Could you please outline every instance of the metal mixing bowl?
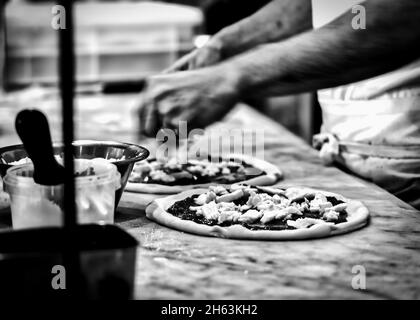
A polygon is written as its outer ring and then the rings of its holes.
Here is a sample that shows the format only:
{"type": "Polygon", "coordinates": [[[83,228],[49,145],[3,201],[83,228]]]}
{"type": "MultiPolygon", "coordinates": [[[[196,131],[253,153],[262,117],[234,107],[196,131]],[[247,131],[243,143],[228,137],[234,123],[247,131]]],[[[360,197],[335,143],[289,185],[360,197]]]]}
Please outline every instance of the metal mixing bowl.
{"type": "MultiPolygon", "coordinates": [[[[103,158],[109,160],[118,167],[117,168],[121,175],[121,188],[116,191],[116,207],[117,207],[135,163],[145,159],[149,156],[149,152],[146,148],[133,144],[110,141],[82,140],[78,140],[73,143],[75,149],[74,151],[76,159],[84,159],[103,158]]],[[[0,148],[0,174],[2,178],[6,175],[7,170],[15,164],[10,164],[19,161],[28,157],[23,145],[14,145],[9,147],[0,148]]],[[[63,157],[63,143],[54,143],[54,154],[63,157]]]]}

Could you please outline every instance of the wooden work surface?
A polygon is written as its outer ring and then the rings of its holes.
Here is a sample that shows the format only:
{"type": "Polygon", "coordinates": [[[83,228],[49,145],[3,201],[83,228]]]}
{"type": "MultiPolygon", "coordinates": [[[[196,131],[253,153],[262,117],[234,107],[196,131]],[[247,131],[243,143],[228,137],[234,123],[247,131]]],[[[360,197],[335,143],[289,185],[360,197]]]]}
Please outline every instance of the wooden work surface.
{"type": "MultiPolygon", "coordinates": [[[[127,230],[141,242],[138,252],[136,283],[136,298],[141,299],[354,299],[420,298],[420,213],[411,207],[380,188],[349,175],[333,167],[323,166],[315,151],[298,138],[270,119],[246,106],[240,105],[231,112],[225,120],[210,127],[213,133],[225,129],[243,128],[264,130],[264,158],[280,167],[285,172],[285,178],[279,185],[302,185],[336,192],[348,197],[363,201],[370,210],[372,220],[366,228],[341,236],[317,240],[280,242],[242,241],[195,236],[166,228],[148,220],[141,209],[150,198],[140,195],[126,193],[123,197],[116,219],[117,223],[127,230]],[[366,272],[366,290],[356,290],[352,288],[354,266],[362,266],[366,272]]],[[[7,217],[0,218],[0,227],[10,227],[7,217]]],[[[117,134],[113,134],[115,140],[125,139],[117,134]]]]}

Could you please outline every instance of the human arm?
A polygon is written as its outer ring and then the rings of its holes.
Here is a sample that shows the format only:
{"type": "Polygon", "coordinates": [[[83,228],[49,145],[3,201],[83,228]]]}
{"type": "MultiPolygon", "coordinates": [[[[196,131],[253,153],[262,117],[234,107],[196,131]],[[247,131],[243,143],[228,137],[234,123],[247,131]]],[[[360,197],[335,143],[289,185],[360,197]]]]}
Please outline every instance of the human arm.
{"type": "MultiPolygon", "coordinates": [[[[395,69],[420,57],[420,29],[417,22],[420,15],[420,2],[416,0],[366,0],[364,4],[367,14],[367,28],[363,30],[354,30],[351,23],[354,15],[350,10],[332,22],[322,28],[304,33],[281,42],[265,45],[235,57],[217,65],[201,69],[150,78],[149,95],[146,109],[156,112],[150,119],[166,118],[165,122],[173,126],[180,120],[186,120],[201,127],[210,123],[224,114],[239,100],[255,95],[276,96],[311,91],[323,88],[338,86],[376,76],[395,69]],[[175,97],[184,97],[183,101],[170,101],[175,97]]],[[[145,118],[144,127],[150,133],[157,129],[145,118]]]]}
{"type": "Polygon", "coordinates": [[[417,22],[420,17],[420,3],[416,0],[367,0],[363,4],[366,10],[367,29],[353,29],[352,20],[355,16],[350,10],[327,25],[319,29],[307,32],[282,42],[267,45],[234,58],[223,64],[223,68],[235,76],[235,87],[240,96],[265,94],[269,96],[293,94],[355,82],[391,71],[420,57],[420,52],[418,44],[420,40],[420,29],[417,22]]]}
{"type": "Polygon", "coordinates": [[[246,51],[259,45],[282,40],[307,30],[311,28],[312,24],[311,15],[311,0],[273,0],[254,14],[234,24],[223,29],[215,35],[201,48],[197,49],[183,57],[170,67],[166,72],[172,72],[187,69],[194,69],[212,65],[240,53],[246,51]]]}

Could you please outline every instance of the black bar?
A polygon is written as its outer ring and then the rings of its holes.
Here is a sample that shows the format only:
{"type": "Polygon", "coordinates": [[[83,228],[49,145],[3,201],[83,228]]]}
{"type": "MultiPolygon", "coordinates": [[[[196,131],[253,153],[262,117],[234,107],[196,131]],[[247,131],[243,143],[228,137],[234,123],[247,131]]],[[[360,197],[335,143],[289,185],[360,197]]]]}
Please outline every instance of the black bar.
{"type": "Polygon", "coordinates": [[[74,125],[73,121],[74,107],[75,68],[74,40],[73,19],[73,8],[72,1],[60,0],[57,3],[65,8],[65,28],[59,30],[59,68],[60,88],[62,107],[63,134],[64,148],[65,181],[64,188],[64,228],[71,228],[75,226],[77,222],[77,215],[75,201],[75,189],[73,156],[74,152],[72,144],[74,139],[74,125]]]}
{"type": "MultiPolygon", "coordinates": [[[[58,4],[64,7],[65,11],[65,29],[59,29],[59,71],[60,91],[62,107],[62,128],[64,147],[64,164],[65,168],[63,212],[64,210],[64,229],[71,235],[77,223],[77,217],[74,172],[74,150],[72,145],[74,138],[74,124],[73,120],[74,112],[75,67],[74,40],[73,17],[73,5],[71,0],[58,0],[58,4]]],[[[73,246],[73,242],[70,235],[65,244],[63,254],[64,264],[66,268],[67,282],[67,287],[66,294],[71,298],[75,298],[79,296],[80,292],[80,269],[79,252],[73,246]]]]}

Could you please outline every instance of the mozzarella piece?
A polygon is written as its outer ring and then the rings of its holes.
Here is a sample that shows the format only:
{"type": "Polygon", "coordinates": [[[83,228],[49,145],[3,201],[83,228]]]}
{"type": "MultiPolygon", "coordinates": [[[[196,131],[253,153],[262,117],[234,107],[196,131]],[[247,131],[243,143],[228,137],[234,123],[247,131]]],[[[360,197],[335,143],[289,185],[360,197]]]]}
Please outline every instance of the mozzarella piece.
{"type": "Polygon", "coordinates": [[[157,161],[152,161],[154,162],[150,162],[149,165],[152,170],[157,170],[163,168],[163,164],[161,162],[157,161]]]}
{"type": "Polygon", "coordinates": [[[232,202],[222,202],[217,204],[219,210],[222,211],[230,211],[235,209],[238,207],[232,202]]]}
{"type": "Polygon", "coordinates": [[[248,211],[241,215],[238,219],[239,222],[244,223],[252,223],[260,219],[263,215],[263,213],[259,211],[255,210],[248,210],[248,211]]]}
{"type": "Polygon", "coordinates": [[[195,199],[195,203],[199,205],[203,205],[207,203],[208,203],[207,199],[209,194],[205,193],[200,195],[195,199]]]}
{"type": "Polygon", "coordinates": [[[217,164],[209,163],[209,164],[205,166],[201,174],[204,176],[213,176],[217,175],[220,171],[221,169],[217,164]]]}
{"type": "Polygon", "coordinates": [[[261,191],[271,195],[285,195],[285,191],[279,188],[271,187],[259,186],[258,189],[261,190],[261,191]]]}
{"type": "Polygon", "coordinates": [[[222,169],[222,174],[227,175],[231,173],[231,170],[229,168],[225,167],[222,169]]]}
{"type": "Polygon", "coordinates": [[[239,189],[231,193],[228,193],[217,197],[216,200],[217,203],[224,202],[231,202],[235,200],[239,199],[244,196],[244,194],[243,190],[239,189]]]}
{"type": "Polygon", "coordinates": [[[333,210],[327,210],[323,215],[323,219],[329,222],[334,222],[338,220],[339,218],[340,213],[333,210]]]}
{"type": "Polygon", "coordinates": [[[291,215],[290,214],[286,208],[278,210],[275,210],[276,214],[275,219],[282,220],[286,219],[286,218],[291,215]]]}
{"type": "Polygon", "coordinates": [[[225,222],[234,222],[238,221],[238,220],[241,215],[241,213],[237,211],[225,211],[221,213],[218,219],[218,223],[221,224],[225,222]]]}
{"type": "Polygon", "coordinates": [[[175,179],[173,176],[169,175],[163,171],[161,170],[155,170],[150,172],[150,177],[154,180],[158,181],[171,182],[175,181],[175,179]]]}
{"type": "Polygon", "coordinates": [[[275,194],[272,198],[274,203],[278,204],[282,202],[282,199],[286,199],[281,197],[277,194],[275,194]]]}
{"type": "Polygon", "coordinates": [[[248,200],[246,204],[251,207],[255,207],[260,203],[262,199],[260,195],[253,191],[251,191],[248,200]]]}
{"type": "Polygon", "coordinates": [[[332,206],[332,204],[326,200],[328,199],[323,195],[318,193],[319,194],[316,194],[314,199],[310,201],[310,210],[311,212],[315,212],[324,213],[327,208],[331,208],[332,206]]]}
{"type": "Polygon", "coordinates": [[[257,189],[250,186],[238,184],[233,184],[232,186],[231,184],[230,190],[231,192],[235,191],[239,189],[243,190],[244,194],[244,195],[249,196],[252,194],[250,193],[256,193],[257,189]]]}
{"type": "Polygon", "coordinates": [[[291,220],[288,220],[287,223],[288,225],[297,229],[303,229],[307,228],[316,224],[322,224],[326,222],[324,221],[319,219],[307,218],[300,218],[295,221],[291,220]]]}
{"type": "Polygon", "coordinates": [[[295,207],[291,206],[288,207],[280,210],[275,210],[279,213],[276,215],[276,219],[289,219],[291,218],[293,214],[298,215],[303,215],[303,214],[300,210],[295,207]]]}
{"type": "Polygon", "coordinates": [[[170,169],[173,170],[177,169],[181,169],[182,167],[182,166],[178,161],[176,158],[171,158],[173,159],[169,159],[169,160],[166,164],[165,166],[170,169]]]}
{"type": "Polygon", "coordinates": [[[228,192],[225,187],[217,185],[215,186],[211,186],[210,185],[209,190],[214,192],[217,195],[222,195],[228,193],[228,192]]]}
{"type": "Polygon", "coordinates": [[[244,189],[248,188],[248,186],[240,184],[233,184],[230,186],[230,190],[231,192],[239,189],[244,189]]]}
{"type": "Polygon", "coordinates": [[[347,208],[348,204],[346,203],[342,203],[327,209],[328,210],[332,210],[338,212],[342,212],[347,208]]]}
{"type": "Polygon", "coordinates": [[[274,208],[274,202],[270,200],[264,200],[257,205],[257,209],[261,211],[268,210],[273,210],[274,208]]]}
{"type": "Polygon", "coordinates": [[[152,168],[148,161],[143,161],[136,164],[133,171],[140,174],[145,173],[151,172],[152,168]]]}
{"type": "Polygon", "coordinates": [[[199,205],[203,205],[212,201],[216,199],[216,195],[214,192],[210,191],[208,192],[200,195],[195,199],[195,203],[199,205]]]}
{"type": "Polygon", "coordinates": [[[217,204],[213,201],[210,202],[202,206],[201,208],[204,218],[206,218],[208,220],[218,220],[220,213],[218,209],[217,204]]]}
{"type": "Polygon", "coordinates": [[[202,206],[196,206],[198,207],[192,206],[191,206],[188,208],[192,211],[196,211],[195,212],[197,216],[201,216],[203,215],[202,206]]]}
{"type": "Polygon", "coordinates": [[[296,207],[302,212],[309,210],[309,204],[306,202],[304,202],[300,204],[296,204],[296,207]]]}
{"type": "Polygon", "coordinates": [[[273,210],[271,211],[267,211],[263,212],[263,217],[261,219],[261,223],[266,224],[276,219],[278,212],[277,210],[273,210]]]}
{"type": "Polygon", "coordinates": [[[188,171],[192,173],[200,173],[204,171],[204,167],[200,165],[196,165],[188,167],[188,171]]]}

